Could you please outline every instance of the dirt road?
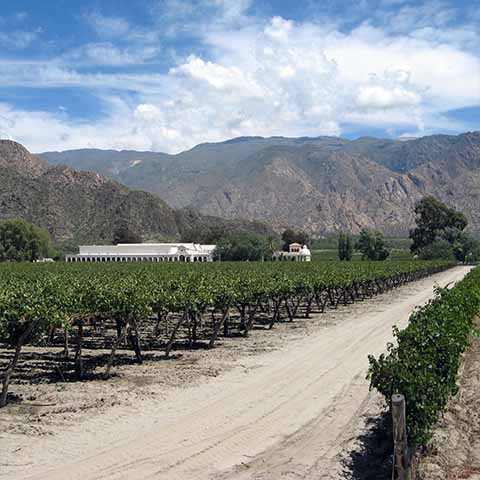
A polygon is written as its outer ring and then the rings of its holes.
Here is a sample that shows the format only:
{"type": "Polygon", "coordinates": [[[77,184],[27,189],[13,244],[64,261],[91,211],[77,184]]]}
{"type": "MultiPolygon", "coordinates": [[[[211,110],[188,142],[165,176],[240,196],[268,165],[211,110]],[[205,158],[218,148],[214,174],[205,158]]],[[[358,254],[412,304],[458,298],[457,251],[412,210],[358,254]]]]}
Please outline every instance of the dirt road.
{"type": "Polygon", "coordinates": [[[375,308],[361,308],[357,314],[308,336],[284,349],[242,359],[241,365],[209,382],[172,392],[161,402],[140,402],[137,410],[112,411],[52,437],[36,439],[18,453],[18,463],[14,470],[9,469],[5,478],[58,480],[129,479],[263,479],[335,478],[339,469],[336,458],[344,442],[354,435],[358,417],[369,397],[368,383],[365,379],[368,354],[378,354],[385,350],[386,343],[392,339],[391,331],[394,324],[404,327],[413,308],[424,303],[432,296],[434,283],[443,285],[460,280],[468,272],[468,267],[458,267],[385,295],[375,308]]]}

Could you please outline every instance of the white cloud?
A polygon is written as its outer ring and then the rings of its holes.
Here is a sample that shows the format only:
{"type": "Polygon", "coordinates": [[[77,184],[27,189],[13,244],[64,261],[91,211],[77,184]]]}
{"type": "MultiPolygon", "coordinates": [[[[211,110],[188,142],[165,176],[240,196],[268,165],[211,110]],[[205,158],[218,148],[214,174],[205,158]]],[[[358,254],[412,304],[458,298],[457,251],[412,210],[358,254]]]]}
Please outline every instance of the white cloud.
{"type": "Polygon", "coordinates": [[[110,116],[93,123],[77,122],[72,121],[61,111],[57,114],[44,112],[13,109],[9,106],[0,103],[0,138],[7,138],[18,141],[34,152],[39,152],[54,149],[83,148],[93,147],[104,148],[125,148],[142,149],[151,143],[146,131],[139,131],[135,123],[135,119],[130,108],[119,100],[112,99],[110,106],[110,116]]]}
{"type": "Polygon", "coordinates": [[[480,57],[447,44],[404,36],[388,36],[380,29],[363,25],[346,35],[335,35],[326,39],[327,46],[325,50],[327,55],[339,65],[339,80],[345,83],[368,82],[372,74],[381,75],[386,71],[399,70],[408,72],[412,88],[417,88],[425,91],[422,96],[426,106],[430,106],[441,111],[474,104],[480,92],[479,87],[480,57]]]}
{"type": "Polygon", "coordinates": [[[254,79],[250,78],[239,68],[234,66],[228,67],[211,62],[206,62],[200,58],[195,56],[191,56],[186,63],[170,70],[170,75],[183,75],[194,81],[200,80],[206,82],[208,86],[212,87],[219,90],[234,90],[237,95],[251,97],[255,97],[262,96],[264,92],[254,79]]]}
{"type": "Polygon", "coordinates": [[[127,34],[130,30],[130,26],[129,22],[125,19],[121,17],[112,17],[104,16],[98,12],[93,12],[84,16],[88,22],[95,30],[99,36],[106,37],[116,37],[121,36],[127,34]]]}
{"type": "Polygon", "coordinates": [[[154,46],[142,46],[121,48],[109,42],[102,42],[100,43],[90,43],[67,53],[64,58],[67,62],[75,61],[77,66],[87,64],[111,66],[118,66],[139,65],[144,63],[157,55],[160,50],[154,46]]]}
{"type": "Polygon", "coordinates": [[[227,21],[235,21],[239,19],[244,17],[252,2],[251,0],[210,0],[211,4],[220,9],[222,20],[227,21]]]}
{"type": "Polygon", "coordinates": [[[169,20],[176,19],[188,24],[188,29],[199,21],[205,24],[205,16],[209,25],[216,24],[228,24],[237,23],[247,19],[246,13],[252,4],[252,0],[158,0],[152,9],[155,16],[168,18],[169,20]]]}
{"type": "Polygon", "coordinates": [[[384,109],[389,108],[397,108],[406,106],[417,105],[420,103],[421,98],[419,94],[415,92],[407,90],[401,87],[395,87],[391,89],[378,85],[376,86],[366,86],[360,87],[357,99],[359,106],[373,109],[380,108],[384,109]]]}
{"type": "Polygon", "coordinates": [[[462,130],[463,126],[445,117],[443,111],[474,105],[480,97],[480,55],[469,47],[477,35],[469,25],[452,27],[440,11],[431,24],[404,6],[396,18],[402,19],[394,30],[391,17],[384,26],[364,23],[347,32],[333,28],[331,22],[295,22],[278,16],[264,20],[246,15],[251,2],[205,0],[201,2],[182,2],[183,8],[178,14],[189,16],[190,7],[212,8],[220,14],[210,22],[198,21],[190,33],[200,39],[201,51],[179,59],[169,70],[150,73],[135,71],[84,71],[76,67],[82,63],[117,66],[142,64],[157,55],[157,47],[143,37],[147,32],[122,23],[100,21],[102,35],[116,35],[128,28],[128,35],[138,32],[138,43],[121,48],[111,40],[85,45],[77,51],[76,63],[67,55],[48,64],[0,60],[0,85],[43,87],[65,86],[86,88],[103,99],[108,95],[105,117],[88,125],[76,122],[64,113],[24,112],[4,105],[0,115],[0,134],[13,136],[34,150],[73,148],[84,146],[151,149],[175,152],[205,141],[217,141],[240,135],[340,135],[344,124],[354,124],[392,131],[401,130],[418,134],[440,129],[462,130]],[[135,101],[126,102],[124,92],[135,92],[135,101]]]}
{"type": "Polygon", "coordinates": [[[30,46],[38,37],[40,32],[38,30],[34,31],[26,31],[16,30],[14,31],[4,32],[0,32],[0,45],[7,48],[16,49],[24,49],[30,46]]]}
{"type": "Polygon", "coordinates": [[[271,22],[265,26],[264,30],[264,34],[269,37],[277,41],[284,42],[288,41],[294,27],[294,23],[292,21],[283,19],[283,18],[277,16],[272,18],[271,22]]]}

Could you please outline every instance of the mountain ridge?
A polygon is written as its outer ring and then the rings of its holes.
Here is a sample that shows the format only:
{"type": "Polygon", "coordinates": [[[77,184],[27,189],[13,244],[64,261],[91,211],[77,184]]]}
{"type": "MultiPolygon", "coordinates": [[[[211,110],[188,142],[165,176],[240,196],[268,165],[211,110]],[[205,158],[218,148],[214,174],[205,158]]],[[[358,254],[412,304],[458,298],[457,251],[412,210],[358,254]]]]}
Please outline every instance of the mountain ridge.
{"type": "Polygon", "coordinates": [[[111,242],[118,227],[123,226],[143,236],[144,240],[180,240],[191,231],[202,232],[214,226],[230,230],[244,230],[262,233],[271,233],[269,227],[260,223],[240,220],[233,221],[202,215],[191,209],[174,210],[155,194],[130,189],[95,172],[79,171],[62,164],[52,165],[37,156],[33,155],[23,146],[10,140],[0,140],[0,219],[19,217],[47,229],[56,242],[111,242]]]}
{"type": "MultiPolygon", "coordinates": [[[[345,229],[357,233],[363,227],[381,228],[389,235],[405,235],[413,225],[413,210],[415,202],[426,195],[434,195],[451,205],[465,210],[474,231],[480,232],[480,200],[476,199],[480,186],[480,132],[468,132],[458,135],[439,134],[407,140],[370,137],[363,137],[353,140],[336,137],[240,137],[217,143],[203,143],[183,152],[173,155],[158,153],[130,151],[121,169],[109,175],[132,188],[149,191],[157,194],[175,208],[196,207],[203,213],[232,219],[240,217],[271,223],[278,232],[289,226],[305,229],[316,235],[345,229]]],[[[68,158],[60,154],[54,159],[47,152],[42,158],[55,162],[66,159],[79,169],[86,164],[72,152],[68,158]]],[[[87,153],[89,166],[102,172],[107,166],[96,150],[87,153]]],[[[120,161],[121,155],[114,155],[110,162],[120,161]]]]}

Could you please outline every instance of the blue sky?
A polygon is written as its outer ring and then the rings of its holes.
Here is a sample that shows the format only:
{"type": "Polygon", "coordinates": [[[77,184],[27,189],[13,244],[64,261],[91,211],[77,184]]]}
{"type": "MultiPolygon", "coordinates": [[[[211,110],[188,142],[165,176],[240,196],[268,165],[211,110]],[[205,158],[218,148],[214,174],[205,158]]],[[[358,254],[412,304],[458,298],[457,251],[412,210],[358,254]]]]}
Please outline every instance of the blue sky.
{"type": "Polygon", "coordinates": [[[18,140],[34,152],[89,147],[177,152],[204,141],[219,141],[242,135],[274,135],[297,136],[339,135],[351,138],[363,135],[398,137],[480,130],[480,0],[466,1],[433,0],[412,2],[400,0],[319,1],[309,0],[81,0],[18,1],[2,3],[0,19],[0,137],[18,140]]]}

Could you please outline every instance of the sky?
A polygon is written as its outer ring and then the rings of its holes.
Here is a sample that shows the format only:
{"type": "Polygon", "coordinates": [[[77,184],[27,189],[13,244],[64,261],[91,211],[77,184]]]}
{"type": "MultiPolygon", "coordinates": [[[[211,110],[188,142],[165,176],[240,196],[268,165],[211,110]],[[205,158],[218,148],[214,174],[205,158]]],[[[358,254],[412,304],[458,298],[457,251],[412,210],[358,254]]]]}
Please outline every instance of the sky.
{"type": "Polygon", "coordinates": [[[339,0],[55,0],[0,0],[0,137],[16,140],[34,152],[80,148],[101,148],[147,150],[176,153],[200,143],[221,141],[238,136],[312,136],[329,135],[355,138],[366,135],[386,137],[421,136],[439,133],[455,134],[480,129],[480,0],[359,0],[352,2],[339,0]]]}

